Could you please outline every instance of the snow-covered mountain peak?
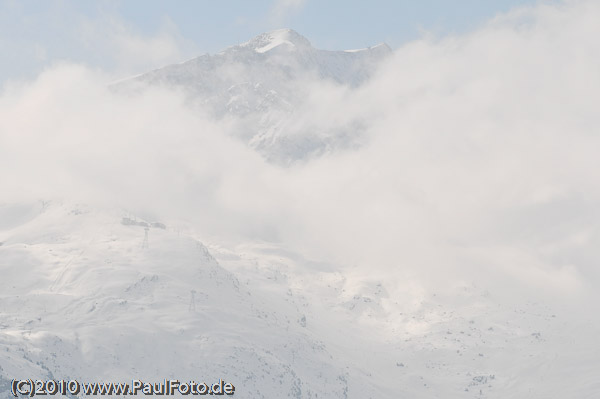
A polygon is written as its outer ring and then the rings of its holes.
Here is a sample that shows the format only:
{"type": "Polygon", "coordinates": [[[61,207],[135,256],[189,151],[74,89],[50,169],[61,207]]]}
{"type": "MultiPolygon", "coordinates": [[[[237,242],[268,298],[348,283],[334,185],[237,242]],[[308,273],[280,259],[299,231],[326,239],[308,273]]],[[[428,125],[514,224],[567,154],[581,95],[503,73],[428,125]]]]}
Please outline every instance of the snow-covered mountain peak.
{"type": "Polygon", "coordinates": [[[232,123],[231,134],[257,150],[268,160],[284,164],[314,156],[339,148],[353,148],[360,140],[362,122],[354,121],[347,126],[334,129],[300,125],[295,122],[294,110],[302,107],[311,87],[315,87],[317,82],[342,86],[350,89],[359,87],[375,75],[378,67],[393,51],[386,45],[380,44],[360,50],[336,51],[317,49],[307,39],[292,29],[280,29],[261,34],[244,43],[229,47],[214,55],[206,54],[180,64],[166,66],[114,85],[115,89],[128,91],[143,90],[147,86],[163,86],[182,90],[187,95],[189,103],[213,114],[217,119],[226,118],[232,123]]]}
{"type": "Polygon", "coordinates": [[[309,41],[304,37],[292,29],[280,29],[264,33],[259,35],[247,42],[241,45],[241,47],[253,48],[258,53],[264,53],[276,48],[284,48],[292,50],[302,48],[310,48],[312,47],[309,41]]]}

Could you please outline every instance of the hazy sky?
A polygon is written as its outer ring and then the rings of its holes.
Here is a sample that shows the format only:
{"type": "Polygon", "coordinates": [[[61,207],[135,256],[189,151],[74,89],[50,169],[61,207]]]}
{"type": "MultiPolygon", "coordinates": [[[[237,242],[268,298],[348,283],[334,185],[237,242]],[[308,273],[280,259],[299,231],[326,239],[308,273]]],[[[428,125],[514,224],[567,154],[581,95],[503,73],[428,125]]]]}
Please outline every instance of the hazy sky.
{"type": "Polygon", "coordinates": [[[403,0],[347,1],[284,0],[228,1],[183,0],[174,2],[161,0],[52,0],[44,1],[22,0],[0,0],[0,83],[12,79],[30,78],[45,68],[59,61],[77,62],[106,70],[116,75],[142,72],[154,67],[176,62],[207,52],[214,53],[230,45],[245,41],[260,33],[283,27],[293,28],[308,38],[316,47],[326,49],[341,49],[360,48],[384,41],[394,48],[426,34],[438,36],[469,31],[476,28],[492,17],[516,6],[536,4],[535,0],[455,0],[429,0],[415,1],[403,0]]]}

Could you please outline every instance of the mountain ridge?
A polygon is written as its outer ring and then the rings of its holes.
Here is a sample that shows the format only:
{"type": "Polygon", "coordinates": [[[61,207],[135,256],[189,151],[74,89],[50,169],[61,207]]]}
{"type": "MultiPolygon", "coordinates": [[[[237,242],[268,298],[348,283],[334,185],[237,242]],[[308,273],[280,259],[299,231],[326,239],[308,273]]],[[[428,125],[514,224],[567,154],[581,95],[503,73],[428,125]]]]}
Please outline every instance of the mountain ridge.
{"type": "Polygon", "coordinates": [[[280,29],[259,35],[242,44],[231,46],[216,54],[204,54],[181,63],[166,66],[117,83],[111,87],[121,92],[142,92],[149,87],[162,87],[181,90],[185,93],[188,103],[218,119],[227,119],[233,122],[231,135],[241,140],[268,160],[276,163],[287,164],[319,155],[323,153],[356,146],[361,134],[359,121],[337,129],[325,128],[320,126],[298,127],[294,122],[295,110],[304,104],[312,89],[324,83],[336,85],[352,89],[360,87],[372,77],[380,64],[392,54],[390,47],[383,43],[364,49],[335,51],[315,49],[307,39],[292,29],[280,29]]]}

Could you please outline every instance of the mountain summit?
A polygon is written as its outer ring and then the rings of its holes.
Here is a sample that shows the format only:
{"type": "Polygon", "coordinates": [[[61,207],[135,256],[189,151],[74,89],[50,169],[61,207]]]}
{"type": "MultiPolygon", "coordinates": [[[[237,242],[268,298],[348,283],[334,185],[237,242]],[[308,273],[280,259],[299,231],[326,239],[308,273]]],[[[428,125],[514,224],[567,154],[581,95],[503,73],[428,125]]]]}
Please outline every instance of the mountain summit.
{"type": "Polygon", "coordinates": [[[312,47],[310,41],[292,29],[280,29],[259,35],[247,42],[240,45],[240,47],[244,47],[251,48],[258,53],[264,53],[276,49],[304,49],[312,47]]]}
{"type": "Polygon", "coordinates": [[[206,54],[182,63],[167,66],[119,83],[116,88],[142,90],[148,86],[164,86],[181,90],[188,96],[189,102],[220,119],[225,118],[238,122],[233,130],[233,134],[261,153],[265,158],[280,163],[287,163],[337,148],[352,146],[352,141],[357,135],[356,127],[341,127],[336,131],[325,130],[312,126],[300,128],[293,122],[294,110],[301,106],[310,94],[311,87],[317,87],[325,83],[350,87],[358,87],[371,78],[378,65],[393,52],[387,45],[382,44],[359,50],[332,51],[315,49],[307,39],[292,29],[280,29],[259,35],[244,43],[229,47],[214,55],[206,54]]]}

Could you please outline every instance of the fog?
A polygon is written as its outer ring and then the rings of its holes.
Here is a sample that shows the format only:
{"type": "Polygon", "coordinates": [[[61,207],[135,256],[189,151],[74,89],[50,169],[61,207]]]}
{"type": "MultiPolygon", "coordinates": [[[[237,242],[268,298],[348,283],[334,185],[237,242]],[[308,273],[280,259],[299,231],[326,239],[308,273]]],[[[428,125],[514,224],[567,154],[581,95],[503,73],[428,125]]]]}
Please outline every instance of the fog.
{"type": "Polygon", "coordinates": [[[497,17],[469,34],[438,38],[426,36],[399,48],[368,83],[353,89],[328,82],[305,82],[311,93],[289,119],[289,126],[363,126],[359,146],[334,151],[286,166],[270,163],[230,134],[231,125],[187,105],[183,93],[154,88],[137,95],[116,94],[107,87],[119,77],[86,65],[62,63],[48,68],[33,80],[7,83],[0,97],[0,202],[68,199],[155,215],[163,220],[186,221],[198,234],[234,244],[250,240],[274,241],[311,259],[321,260],[365,276],[381,276],[399,287],[415,281],[433,290],[462,283],[476,283],[497,293],[535,295],[560,301],[586,299],[598,285],[600,178],[598,169],[600,82],[600,4],[592,1],[573,1],[519,9],[497,17]]]}

